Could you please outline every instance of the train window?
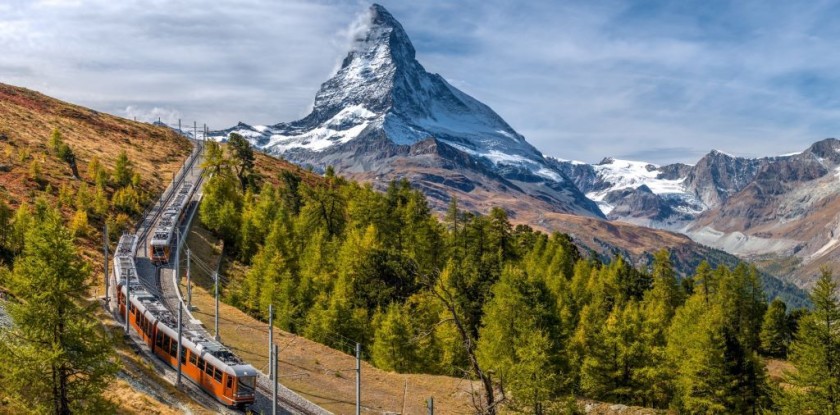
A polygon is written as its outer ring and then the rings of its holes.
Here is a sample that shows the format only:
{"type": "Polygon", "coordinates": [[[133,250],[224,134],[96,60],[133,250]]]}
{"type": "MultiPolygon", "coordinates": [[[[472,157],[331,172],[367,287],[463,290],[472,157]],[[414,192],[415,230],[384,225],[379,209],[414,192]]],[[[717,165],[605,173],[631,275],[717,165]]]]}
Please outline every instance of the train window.
{"type": "Polygon", "coordinates": [[[232,381],[233,377],[231,376],[229,376],[227,377],[226,388],[230,389],[232,386],[232,381]]]}
{"type": "Polygon", "coordinates": [[[204,359],[200,358],[198,358],[198,364],[197,366],[200,371],[204,371],[205,367],[205,363],[204,359]]]}
{"type": "Polygon", "coordinates": [[[206,373],[211,376],[213,375],[213,371],[214,367],[211,364],[207,363],[206,362],[205,369],[205,373],[206,373]]]}
{"type": "Polygon", "coordinates": [[[217,382],[221,383],[222,379],[222,373],[217,367],[214,373],[214,377],[217,382]]]}
{"type": "Polygon", "coordinates": [[[177,349],[178,345],[176,340],[172,339],[170,345],[170,349],[169,347],[170,352],[169,354],[174,357],[177,357],[177,349]]]}
{"type": "Polygon", "coordinates": [[[193,366],[197,366],[197,358],[195,354],[191,351],[190,352],[189,361],[193,366]]]}
{"type": "Polygon", "coordinates": [[[254,393],[255,385],[255,377],[248,376],[246,377],[241,377],[237,378],[238,382],[237,383],[237,394],[242,395],[249,395],[254,393]]]}
{"type": "Polygon", "coordinates": [[[155,341],[156,346],[160,347],[162,346],[162,342],[163,336],[161,331],[157,332],[156,341],[156,343],[155,341]]]}
{"type": "Polygon", "coordinates": [[[162,348],[164,352],[169,353],[170,345],[170,339],[168,336],[164,336],[162,342],[161,348],[162,348]]]}

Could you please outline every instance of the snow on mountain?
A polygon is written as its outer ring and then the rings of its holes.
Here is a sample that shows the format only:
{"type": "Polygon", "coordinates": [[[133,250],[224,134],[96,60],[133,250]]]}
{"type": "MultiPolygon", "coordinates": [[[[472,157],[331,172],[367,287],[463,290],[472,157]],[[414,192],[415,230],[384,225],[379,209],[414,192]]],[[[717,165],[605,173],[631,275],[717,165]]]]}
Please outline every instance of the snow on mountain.
{"type": "Polygon", "coordinates": [[[604,200],[609,194],[615,191],[631,188],[635,189],[645,185],[654,194],[666,199],[682,200],[676,210],[690,214],[698,214],[707,208],[692,194],[685,187],[685,177],[675,179],[663,178],[659,166],[644,162],[608,158],[593,167],[599,180],[605,183],[609,183],[609,187],[588,192],[586,196],[596,202],[604,213],[608,215],[615,207],[604,200]]]}
{"type": "MultiPolygon", "coordinates": [[[[403,27],[384,7],[374,4],[369,10],[364,30],[356,34],[348,54],[334,76],[321,85],[310,114],[300,120],[267,126],[252,126],[242,123],[228,129],[211,133],[211,137],[223,141],[232,133],[238,133],[265,152],[320,169],[330,165],[345,173],[376,173],[378,177],[407,177],[406,165],[416,166],[418,160],[395,162],[394,157],[419,156],[431,151],[448,161],[421,162],[424,169],[435,165],[451,171],[479,173],[495,183],[502,191],[520,192],[549,203],[554,210],[591,216],[604,217],[596,205],[585,197],[560,171],[489,107],[451,85],[440,75],[427,72],[415,57],[415,50],[403,27]],[[426,145],[430,139],[435,145],[426,145]]],[[[487,183],[485,179],[472,178],[466,187],[463,178],[452,178],[444,183],[459,183],[461,190],[487,183]]],[[[413,172],[415,180],[441,181],[441,174],[413,172]]],[[[445,191],[437,189],[429,195],[443,199],[448,198],[445,191]]]]}
{"type": "MultiPolygon", "coordinates": [[[[454,87],[439,75],[428,73],[415,58],[415,50],[400,23],[380,5],[370,7],[370,21],[367,32],[358,34],[348,55],[335,75],[322,85],[316,96],[312,113],[302,120],[270,126],[252,127],[242,124],[237,128],[223,132],[237,132],[249,138],[259,140],[260,147],[272,154],[282,154],[293,148],[319,152],[345,143],[357,137],[368,127],[383,128],[390,140],[399,145],[410,145],[430,137],[434,137],[461,150],[498,164],[522,166],[536,172],[545,169],[541,153],[528,143],[490,108],[454,87]]],[[[562,181],[562,176],[544,171],[542,176],[562,181]]]]}
{"type": "Polygon", "coordinates": [[[671,224],[691,219],[708,208],[686,184],[691,166],[680,164],[661,166],[645,162],[617,159],[609,157],[596,164],[587,164],[582,162],[551,159],[557,168],[573,181],[588,198],[596,202],[603,213],[612,219],[619,219],[649,226],[672,228],[671,224]]]}

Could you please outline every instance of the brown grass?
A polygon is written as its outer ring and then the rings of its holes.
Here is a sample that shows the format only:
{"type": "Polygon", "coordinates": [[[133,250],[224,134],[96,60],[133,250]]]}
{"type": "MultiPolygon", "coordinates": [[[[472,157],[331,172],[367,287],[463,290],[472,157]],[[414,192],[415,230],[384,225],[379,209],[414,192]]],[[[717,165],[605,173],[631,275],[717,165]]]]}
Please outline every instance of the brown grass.
{"type": "MultiPolygon", "coordinates": [[[[188,140],[167,128],[129,120],[60,101],[28,89],[0,84],[0,163],[4,168],[0,170],[0,197],[14,208],[23,203],[32,204],[37,197],[44,197],[51,205],[56,205],[59,188],[63,185],[68,186],[75,193],[84,182],[93,190],[94,184],[87,176],[89,162],[95,155],[108,170],[112,170],[119,152],[125,150],[134,168],[142,176],[141,187],[153,200],[162,192],[191,150],[188,140]],[[48,144],[51,133],[56,127],[61,132],[63,139],[74,152],[80,178],[73,178],[70,166],[49,151],[48,144]],[[29,172],[30,164],[34,159],[40,163],[44,180],[43,186],[31,179],[29,172]],[[53,190],[46,193],[47,186],[53,190]]],[[[103,220],[90,217],[93,232],[77,241],[82,255],[100,270],[102,258],[101,247],[103,220]]],[[[73,212],[72,207],[65,207],[63,213],[69,219],[73,212]]],[[[95,288],[102,292],[102,278],[97,278],[95,288]]],[[[114,189],[108,188],[109,198],[114,189]]]]}
{"type": "MultiPolygon", "coordinates": [[[[85,181],[92,190],[95,186],[87,177],[87,164],[96,155],[105,167],[111,170],[120,151],[125,150],[135,169],[142,177],[141,188],[156,198],[166,186],[169,179],[189,153],[191,146],[187,140],[167,128],[132,121],[60,101],[27,89],[0,84],[0,187],[0,197],[14,208],[23,203],[32,203],[38,197],[44,197],[50,204],[55,205],[59,188],[65,184],[75,192],[85,181]],[[48,142],[53,128],[58,128],[64,140],[72,149],[75,155],[80,179],[74,178],[69,165],[48,151],[48,142]],[[33,159],[40,163],[45,183],[41,185],[30,178],[29,166],[33,159]],[[47,185],[53,189],[51,193],[45,192],[47,185]]],[[[105,396],[116,404],[119,413],[138,414],[174,414],[182,411],[149,395],[146,391],[137,389],[134,384],[168,397],[195,413],[208,413],[170,385],[158,378],[151,366],[127,347],[118,329],[107,314],[99,313],[99,317],[114,335],[116,350],[123,367],[121,378],[115,379],[105,392],[105,396]],[[132,379],[133,385],[123,379],[132,379]]],[[[78,250],[92,265],[92,295],[103,295],[102,282],[101,221],[90,219],[95,232],[77,241],[78,250]]],[[[69,207],[62,211],[68,219],[73,212],[69,207]]],[[[0,414],[5,409],[0,404],[0,414]]]]}

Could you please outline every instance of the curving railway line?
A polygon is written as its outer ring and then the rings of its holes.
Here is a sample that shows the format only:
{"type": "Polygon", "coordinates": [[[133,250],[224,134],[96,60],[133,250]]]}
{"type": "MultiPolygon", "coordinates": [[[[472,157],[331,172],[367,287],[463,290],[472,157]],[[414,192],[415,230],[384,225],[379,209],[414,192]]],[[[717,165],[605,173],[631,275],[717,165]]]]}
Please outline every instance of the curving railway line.
{"type": "MultiPolygon", "coordinates": [[[[131,337],[137,346],[165,372],[167,378],[173,379],[178,360],[177,329],[178,308],[182,307],[181,361],[183,387],[198,401],[214,410],[225,413],[241,413],[245,406],[255,413],[271,414],[272,405],[272,383],[268,377],[253,368],[212,337],[198,320],[194,319],[183,303],[176,279],[174,257],[183,244],[179,236],[187,233],[201,196],[203,143],[195,139],[193,151],[159,200],[148,208],[132,234],[123,235],[114,257],[114,269],[109,296],[119,319],[125,320],[125,296],[129,292],[131,337]]],[[[278,413],[324,415],[331,414],[281,385],[278,389],[278,413]]]]}

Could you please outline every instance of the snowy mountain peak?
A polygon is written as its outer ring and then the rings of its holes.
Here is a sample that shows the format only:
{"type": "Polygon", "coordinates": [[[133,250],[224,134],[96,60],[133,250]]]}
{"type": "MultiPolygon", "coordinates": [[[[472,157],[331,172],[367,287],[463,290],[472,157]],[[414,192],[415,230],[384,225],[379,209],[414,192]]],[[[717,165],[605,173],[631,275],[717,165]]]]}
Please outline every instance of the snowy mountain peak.
{"type": "Polygon", "coordinates": [[[315,98],[312,112],[303,119],[290,123],[280,123],[260,131],[239,126],[219,132],[226,134],[236,131],[251,139],[268,152],[280,154],[290,150],[323,151],[333,146],[344,144],[358,137],[369,127],[384,130],[388,139],[398,145],[410,145],[429,138],[435,138],[472,155],[482,157],[495,164],[514,165],[538,172],[543,177],[554,179],[561,177],[549,171],[542,155],[490,108],[454,87],[439,75],[429,73],[415,58],[415,49],[401,24],[381,5],[373,4],[353,37],[351,48],[335,75],[322,84],[315,98]]]}
{"type": "MultiPolygon", "coordinates": [[[[602,217],[596,205],[585,197],[560,171],[489,107],[451,85],[441,75],[429,73],[416,59],[415,50],[403,26],[381,5],[373,4],[354,34],[350,49],[336,73],[319,87],[311,114],[300,120],[263,127],[243,124],[211,134],[217,139],[225,140],[229,134],[237,132],[267,153],[283,156],[289,160],[322,168],[328,165],[358,173],[382,170],[390,174],[416,165],[403,160],[399,169],[391,169],[383,160],[402,154],[427,154],[433,149],[448,161],[439,163],[447,169],[467,169],[499,182],[500,189],[530,194],[564,211],[602,217]]],[[[472,188],[458,179],[445,182],[461,189],[472,188]]],[[[441,180],[439,174],[429,174],[435,180],[441,180]]],[[[446,195],[436,188],[433,195],[446,195]]],[[[424,168],[430,163],[424,159],[424,168]]]]}

